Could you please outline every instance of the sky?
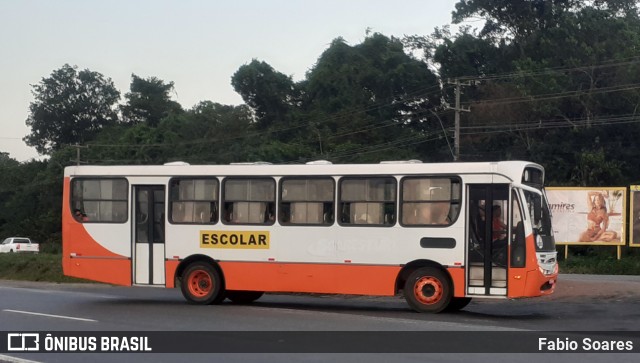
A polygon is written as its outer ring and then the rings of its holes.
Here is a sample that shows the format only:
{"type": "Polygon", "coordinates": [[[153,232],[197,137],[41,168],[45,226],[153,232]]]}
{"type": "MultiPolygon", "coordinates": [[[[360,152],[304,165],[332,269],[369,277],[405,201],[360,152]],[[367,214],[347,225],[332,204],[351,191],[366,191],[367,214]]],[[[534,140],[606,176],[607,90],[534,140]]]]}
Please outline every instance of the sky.
{"type": "Polygon", "coordinates": [[[244,102],[230,84],[231,78],[238,68],[254,59],[268,63],[277,71],[301,80],[334,38],[341,37],[350,45],[360,44],[364,39],[368,30],[389,36],[430,35],[434,29],[451,23],[451,13],[457,0],[325,0],[321,1],[289,0],[0,0],[0,141],[0,151],[19,161],[41,158],[33,148],[27,146],[22,139],[31,131],[25,124],[33,98],[32,87],[66,64],[97,72],[112,79],[122,98],[129,90],[132,73],[143,78],[156,77],[166,82],[174,82],[175,91],[172,98],[187,109],[204,100],[236,105],[244,102]]]}

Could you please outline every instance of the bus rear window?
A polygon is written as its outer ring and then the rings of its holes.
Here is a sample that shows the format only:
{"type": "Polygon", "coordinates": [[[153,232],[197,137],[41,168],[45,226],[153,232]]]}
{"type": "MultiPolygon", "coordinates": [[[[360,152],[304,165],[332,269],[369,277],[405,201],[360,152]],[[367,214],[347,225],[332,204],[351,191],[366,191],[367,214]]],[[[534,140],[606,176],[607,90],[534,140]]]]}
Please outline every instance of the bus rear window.
{"type": "Polygon", "coordinates": [[[72,181],[71,208],[75,219],[80,222],[94,222],[117,223],[123,223],[127,221],[128,191],[128,183],[126,179],[101,179],[77,178],[72,181]]]}

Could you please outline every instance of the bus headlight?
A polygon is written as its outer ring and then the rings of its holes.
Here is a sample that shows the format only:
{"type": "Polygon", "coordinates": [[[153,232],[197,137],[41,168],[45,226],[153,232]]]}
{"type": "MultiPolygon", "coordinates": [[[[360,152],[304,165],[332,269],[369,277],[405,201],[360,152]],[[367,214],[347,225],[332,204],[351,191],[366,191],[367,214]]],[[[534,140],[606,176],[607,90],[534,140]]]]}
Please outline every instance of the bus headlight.
{"type": "Polygon", "coordinates": [[[537,253],[538,264],[540,272],[544,275],[550,275],[558,273],[557,256],[557,252],[553,252],[547,252],[537,253]]]}

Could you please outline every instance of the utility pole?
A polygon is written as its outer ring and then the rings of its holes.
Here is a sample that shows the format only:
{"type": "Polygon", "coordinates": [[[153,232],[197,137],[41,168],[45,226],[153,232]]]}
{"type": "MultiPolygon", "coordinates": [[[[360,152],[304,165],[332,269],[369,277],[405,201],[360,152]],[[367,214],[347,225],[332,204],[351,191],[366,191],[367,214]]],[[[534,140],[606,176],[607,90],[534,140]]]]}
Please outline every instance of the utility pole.
{"type": "Polygon", "coordinates": [[[74,145],[73,145],[76,149],[76,159],[75,161],[78,166],[81,164],[80,153],[80,149],[83,148],[87,148],[87,146],[82,146],[77,143],[74,145]]]}
{"type": "Polygon", "coordinates": [[[466,82],[462,83],[457,77],[454,82],[448,81],[448,84],[455,84],[455,107],[451,107],[447,104],[447,109],[453,109],[455,112],[454,142],[454,161],[459,161],[460,149],[460,112],[470,112],[470,108],[461,108],[460,104],[461,86],[468,86],[472,84],[470,82],[466,82]]]}

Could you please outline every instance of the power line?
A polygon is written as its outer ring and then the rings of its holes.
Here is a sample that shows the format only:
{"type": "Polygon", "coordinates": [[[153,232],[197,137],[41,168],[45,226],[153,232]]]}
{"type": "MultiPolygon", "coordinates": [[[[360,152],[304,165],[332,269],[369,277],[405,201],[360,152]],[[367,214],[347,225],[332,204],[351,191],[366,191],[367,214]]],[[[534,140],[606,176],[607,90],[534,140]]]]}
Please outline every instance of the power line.
{"type": "Polygon", "coordinates": [[[605,87],[594,89],[587,92],[579,90],[535,95],[530,96],[512,97],[483,100],[465,103],[471,105],[501,105],[525,102],[530,102],[551,100],[577,96],[602,94],[632,90],[640,88],[640,83],[633,83],[631,84],[627,84],[605,87]]]}
{"type": "MultiPolygon", "coordinates": [[[[300,121],[298,125],[290,125],[268,130],[268,132],[276,134],[282,132],[298,129],[312,125],[322,125],[326,123],[335,122],[369,112],[395,106],[400,102],[425,101],[430,95],[442,94],[445,89],[440,83],[409,92],[400,97],[382,102],[375,103],[367,107],[349,111],[314,120],[312,119],[300,121]]],[[[549,93],[529,96],[498,98],[466,103],[468,105],[501,105],[526,102],[534,102],[580,96],[602,94],[640,89],[640,82],[627,84],[598,88],[587,92],[580,90],[549,93]]],[[[618,60],[600,64],[575,67],[559,67],[538,71],[516,72],[488,75],[477,77],[462,77],[461,80],[495,80],[521,77],[546,75],[633,65],[640,63],[640,57],[632,57],[622,61],[618,60]]],[[[142,144],[89,144],[90,147],[106,147],[135,148],[139,149],[172,146],[205,144],[221,140],[235,140],[263,136],[262,130],[250,133],[228,137],[217,136],[212,138],[196,140],[142,144]]],[[[327,136],[328,139],[359,134],[388,127],[402,125],[402,118],[409,119],[428,112],[433,112],[436,108],[421,110],[415,110],[399,116],[397,120],[383,120],[368,124],[360,129],[341,132],[335,132],[327,136]]],[[[502,129],[486,130],[477,130],[473,134],[512,131],[524,131],[544,128],[577,126],[564,124],[549,124],[542,127],[538,125],[502,125],[502,129]]],[[[636,122],[631,120],[615,120],[611,118],[608,122],[636,122]]],[[[470,127],[460,127],[461,130],[470,130],[470,127]]],[[[468,135],[471,133],[460,133],[460,135],[468,135]]],[[[299,145],[306,145],[306,143],[295,143],[299,145]]],[[[484,128],[496,127],[491,125],[484,128]]],[[[456,141],[460,139],[458,134],[456,141]]]]}
{"type": "Polygon", "coordinates": [[[567,120],[561,119],[540,121],[536,122],[527,122],[503,124],[492,124],[469,126],[462,128],[469,131],[471,132],[463,132],[462,135],[490,134],[517,131],[521,131],[544,130],[560,128],[571,128],[588,125],[593,126],[604,126],[635,123],[640,123],[640,117],[636,115],[622,115],[616,116],[592,119],[587,118],[567,120]]]}
{"type": "MultiPolygon", "coordinates": [[[[410,98],[399,98],[391,102],[378,104],[362,109],[351,111],[346,113],[324,118],[317,120],[307,120],[294,126],[285,126],[269,130],[266,132],[278,134],[279,133],[307,127],[311,124],[317,124],[319,125],[332,122],[336,122],[357,115],[387,107],[395,106],[399,101],[416,101],[425,99],[429,95],[435,94],[440,92],[440,85],[433,85],[421,90],[431,90],[437,88],[435,91],[431,91],[427,93],[410,92],[415,95],[410,98]]],[[[214,141],[222,139],[227,140],[231,140],[244,139],[254,137],[259,137],[264,135],[264,131],[255,131],[255,132],[247,134],[230,137],[218,137],[206,139],[187,141],[167,143],[131,144],[102,144],[98,143],[86,144],[90,147],[121,147],[125,148],[129,147],[133,148],[144,147],[160,147],[182,145],[191,145],[205,143],[210,143],[214,141]]],[[[408,116],[416,115],[429,111],[421,111],[405,115],[408,116]]],[[[383,123],[394,122],[387,120],[383,120],[367,126],[374,125],[378,123],[383,123]]],[[[333,137],[346,135],[352,133],[352,130],[344,134],[337,134],[331,136],[333,137]]]]}
{"type": "Polygon", "coordinates": [[[603,62],[598,64],[569,67],[564,66],[547,68],[542,70],[522,71],[489,74],[478,76],[465,76],[457,77],[461,80],[477,81],[490,80],[496,80],[514,78],[528,77],[544,75],[560,74],[564,73],[598,69],[616,67],[628,65],[634,65],[640,63],[640,56],[635,56],[626,58],[612,60],[603,62]]]}
{"type": "MultiPolygon", "coordinates": [[[[495,105],[537,101],[566,98],[578,95],[582,91],[568,91],[564,92],[544,94],[527,97],[516,97],[497,99],[479,101],[474,103],[467,103],[470,105],[495,105]]],[[[192,145],[202,143],[211,143],[219,138],[212,139],[208,139],[168,143],[140,144],[89,144],[88,147],[128,147],[132,148],[161,147],[181,145],[192,145]]],[[[338,133],[328,136],[331,138],[356,134],[380,128],[400,125],[396,122],[388,120],[383,120],[373,124],[370,124],[364,128],[359,130],[342,133],[338,133]]],[[[640,83],[627,84],[601,88],[591,91],[590,94],[600,94],[632,90],[640,88],[640,83]]],[[[261,131],[234,137],[224,137],[225,140],[233,140],[250,138],[262,135],[261,131]]],[[[286,130],[296,129],[308,125],[300,125],[298,126],[279,129],[274,130],[275,133],[286,130]]],[[[427,112],[436,108],[424,110],[405,115],[409,117],[415,115],[427,112]]],[[[338,120],[339,118],[327,119],[328,120],[338,120]]]]}

